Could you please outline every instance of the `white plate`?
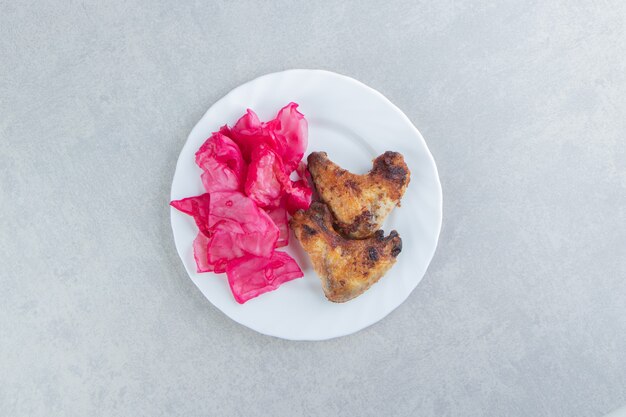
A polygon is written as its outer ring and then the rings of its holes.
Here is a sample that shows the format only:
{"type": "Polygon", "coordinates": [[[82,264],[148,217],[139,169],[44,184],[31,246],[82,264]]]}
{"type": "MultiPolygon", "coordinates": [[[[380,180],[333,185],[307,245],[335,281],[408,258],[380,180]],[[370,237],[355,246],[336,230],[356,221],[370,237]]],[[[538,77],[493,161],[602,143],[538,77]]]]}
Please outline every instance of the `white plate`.
{"type": "Polygon", "coordinates": [[[421,280],[434,254],[442,222],[442,192],[435,163],[420,133],[403,113],[379,92],[351,78],[323,70],[290,70],[266,75],[235,88],[212,106],[193,129],[180,153],[172,185],[171,198],[178,199],[203,193],[199,170],[194,161],[194,154],[210,134],[224,124],[232,125],[248,108],[253,109],[263,121],[273,118],[278,110],[291,101],[299,103],[299,109],[309,121],[309,140],[307,152],[326,151],[332,160],[355,173],[364,173],[371,169],[371,159],[387,150],[402,152],[411,171],[411,180],[400,207],[394,210],[384,225],[386,233],[395,228],[403,239],[403,249],[395,265],[380,281],[359,297],[343,304],[336,304],[326,300],[320,282],[307,257],[292,234],[287,250],[297,261],[305,273],[305,277],[284,284],[278,290],[264,294],[241,305],[233,300],[225,275],[197,274],[192,252],[192,242],[198,232],[193,219],[171,208],[171,221],[176,247],[189,276],[209,301],[232,319],[261,333],[291,340],[322,340],[350,334],[379,321],[401,304],[421,280]]]}

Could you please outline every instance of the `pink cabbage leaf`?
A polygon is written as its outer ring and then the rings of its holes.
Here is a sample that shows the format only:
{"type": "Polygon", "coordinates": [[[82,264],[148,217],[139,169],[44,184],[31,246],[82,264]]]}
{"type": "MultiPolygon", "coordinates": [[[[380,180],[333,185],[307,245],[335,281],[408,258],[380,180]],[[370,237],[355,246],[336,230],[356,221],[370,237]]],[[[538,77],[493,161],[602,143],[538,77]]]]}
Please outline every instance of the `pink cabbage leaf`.
{"type": "Polygon", "coordinates": [[[215,191],[236,190],[242,190],[246,175],[246,166],[240,150],[236,143],[226,136],[216,131],[206,140],[196,153],[196,163],[203,171],[201,177],[205,190],[210,193],[215,191]]]}
{"type": "Polygon", "coordinates": [[[210,201],[210,197],[208,193],[206,193],[199,196],[190,197],[179,200],[174,200],[170,202],[170,205],[180,211],[193,217],[199,230],[208,237],[210,234],[208,223],[210,201]]]}
{"type": "Polygon", "coordinates": [[[275,251],[270,258],[256,257],[248,255],[235,260],[229,263],[226,271],[230,287],[236,301],[241,304],[266,292],[277,289],[282,284],[297,278],[303,277],[303,273],[293,258],[284,252],[275,251]]]}

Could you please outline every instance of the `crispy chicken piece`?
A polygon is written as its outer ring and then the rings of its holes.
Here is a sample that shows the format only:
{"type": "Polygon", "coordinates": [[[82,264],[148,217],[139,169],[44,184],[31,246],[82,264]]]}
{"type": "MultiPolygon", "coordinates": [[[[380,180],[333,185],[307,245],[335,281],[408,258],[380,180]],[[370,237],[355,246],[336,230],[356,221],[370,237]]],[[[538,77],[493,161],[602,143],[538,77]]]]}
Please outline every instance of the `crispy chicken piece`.
{"type": "Polygon", "coordinates": [[[325,152],[313,152],[308,157],[308,168],[311,174],[321,200],[327,204],[334,216],[337,229],[345,236],[357,239],[369,237],[380,228],[387,215],[398,205],[410,181],[410,172],[401,153],[388,151],[374,159],[372,171],[363,175],[356,175],[340,167],[330,160],[325,152]]]}
{"type": "Polygon", "coordinates": [[[331,213],[326,205],[319,202],[313,202],[307,211],[299,210],[290,221],[291,228],[311,259],[314,269],[321,279],[324,292],[327,298],[333,302],[344,302],[359,296],[380,279],[394,264],[398,255],[402,249],[402,241],[395,229],[386,238],[382,230],[377,231],[373,237],[360,240],[345,239],[333,229],[331,213]]]}

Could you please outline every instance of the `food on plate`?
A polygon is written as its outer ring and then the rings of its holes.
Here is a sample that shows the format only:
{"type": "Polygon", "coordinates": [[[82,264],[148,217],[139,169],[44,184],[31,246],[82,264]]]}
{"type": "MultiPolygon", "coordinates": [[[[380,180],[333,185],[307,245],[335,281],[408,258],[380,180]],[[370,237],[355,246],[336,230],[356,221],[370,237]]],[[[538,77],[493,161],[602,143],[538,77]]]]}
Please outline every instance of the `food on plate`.
{"type": "Polygon", "coordinates": [[[171,206],[193,217],[199,231],[193,243],[193,252],[198,272],[226,273],[231,290],[236,301],[242,303],[263,293],[274,290],[284,283],[304,275],[291,255],[275,250],[288,244],[288,214],[309,207],[313,193],[306,176],[306,167],[301,161],[307,146],[307,121],[297,109],[297,103],[290,103],[279,111],[275,118],[263,123],[250,108],[231,128],[225,125],[207,139],[195,154],[196,163],[202,171],[201,180],[206,193],[170,202],[171,206]]]}
{"type": "Polygon", "coordinates": [[[394,264],[402,248],[402,241],[395,229],[386,237],[380,227],[387,216],[400,202],[410,180],[410,172],[401,154],[389,151],[374,159],[372,171],[364,175],[353,174],[333,163],[324,152],[314,152],[308,156],[308,167],[302,160],[307,144],[307,121],[293,102],[279,111],[274,119],[263,123],[250,108],[233,126],[224,125],[204,142],[195,155],[195,162],[201,170],[200,178],[205,192],[199,195],[171,201],[170,205],[193,218],[199,231],[192,245],[197,272],[225,273],[234,299],[241,304],[264,293],[275,290],[284,283],[303,276],[302,270],[290,255],[276,249],[288,245],[290,227],[310,257],[314,268],[321,279],[324,293],[331,302],[344,302],[359,296],[380,279],[394,264]],[[317,190],[321,201],[311,203],[313,197],[312,182],[317,190]]]}
{"type": "Polygon", "coordinates": [[[327,298],[333,302],[344,302],[359,296],[380,279],[396,262],[396,258],[402,249],[402,241],[395,229],[386,238],[382,230],[377,231],[372,237],[361,239],[347,239],[336,232],[333,228],[333,218],[326,204],[315,202],[306,211],[300,210],[294,214],[290,221],[291,228],[311,259],[314,269],[321,279],[323,290],[327,298]]]}
{"type": "Polygon", "coordinates": [[[313,152],[308,157],[308,167],[321,201],[327,204],[334,217],[337,229],[346,237],[357,239],[367,238],[378,230],[389,213],[398,205],[410,181],[410,172],[401,153],[388,151],[374,159],[372,171],[363,175],[356,175],[340,167],[329,159],[325,152],[313,152]]]}

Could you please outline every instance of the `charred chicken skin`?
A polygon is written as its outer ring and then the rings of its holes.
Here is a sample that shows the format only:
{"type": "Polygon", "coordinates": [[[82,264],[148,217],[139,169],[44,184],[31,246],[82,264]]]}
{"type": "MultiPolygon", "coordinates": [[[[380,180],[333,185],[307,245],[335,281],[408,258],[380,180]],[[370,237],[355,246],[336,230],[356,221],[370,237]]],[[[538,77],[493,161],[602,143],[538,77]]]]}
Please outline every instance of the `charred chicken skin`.
{"type": "Polygon", "coordinates": [[[354,239],[362,239],[372,236],[381,226],[388,214],[398,205],[410,181],[410,172],[401,153],[388,151],[374,159],[372,170],[365,175],[356,175],[340,167],[329,159],[325,152],[313,152],[308,157],[308,167],[321,200],[327,204],[335,219],[336,228],[345,236],[354,239]]]}
{"type": "Polygon", "coordinates": [[[290,221],[291,228],[303,247],[308,253],[314,268],[321,280],[325,295],[330,301],[339,303],[348,301],[360,295],[381,278],[394,264],[398,255],[402,249],[402,241],[395,229],[386,238],[382,230],[377,231],[372,237],[358,240],[346,239],[334,230],[332,216],[327,206],[319,202],[313,202],[307,211],[299,210],[290,221]]]}

